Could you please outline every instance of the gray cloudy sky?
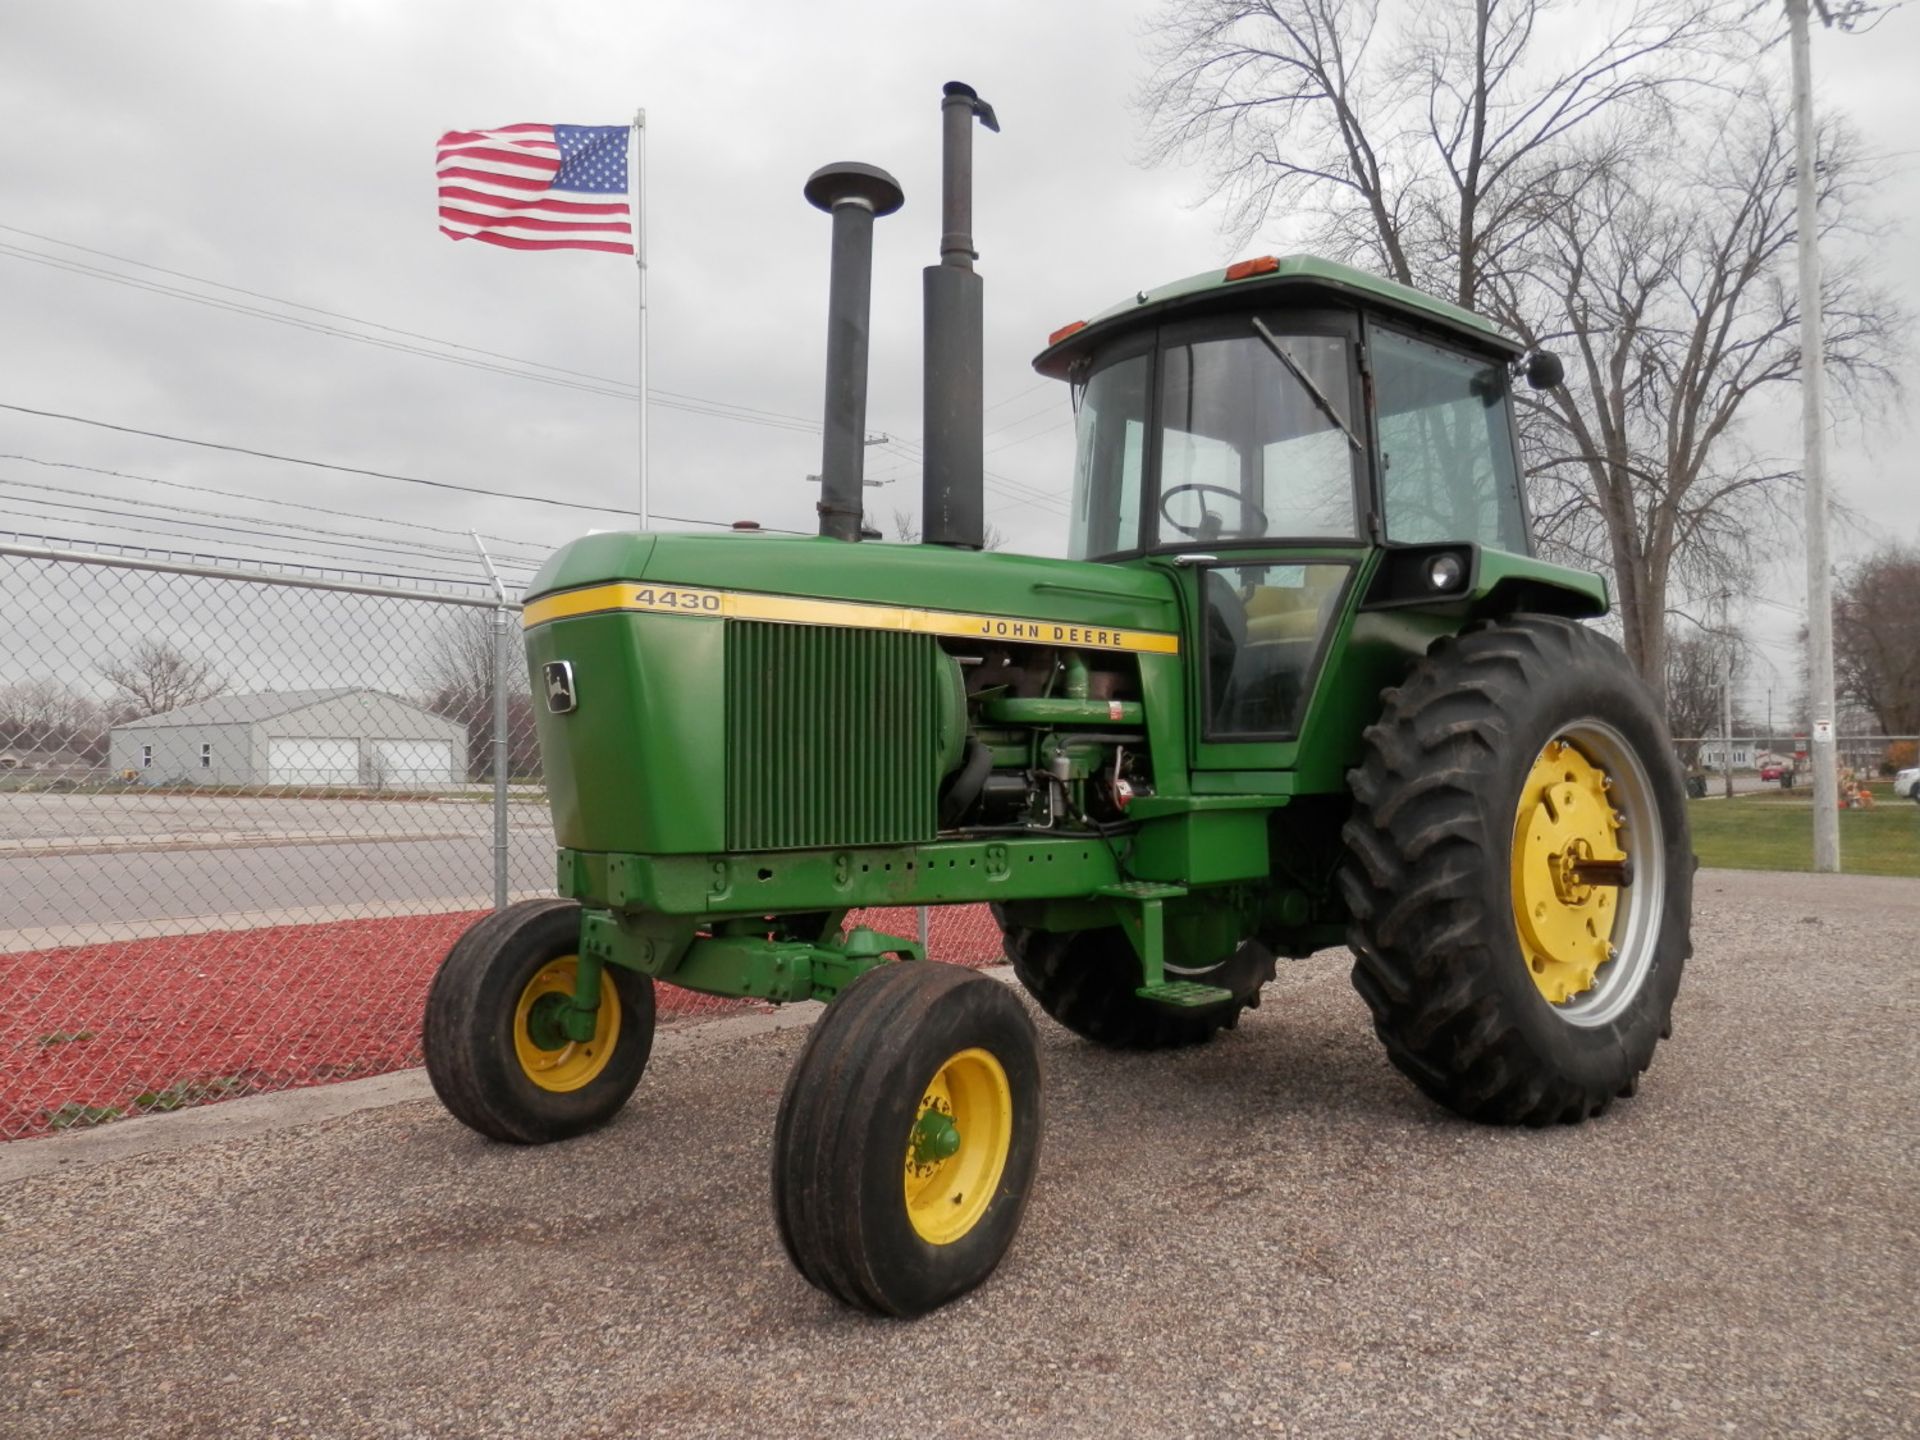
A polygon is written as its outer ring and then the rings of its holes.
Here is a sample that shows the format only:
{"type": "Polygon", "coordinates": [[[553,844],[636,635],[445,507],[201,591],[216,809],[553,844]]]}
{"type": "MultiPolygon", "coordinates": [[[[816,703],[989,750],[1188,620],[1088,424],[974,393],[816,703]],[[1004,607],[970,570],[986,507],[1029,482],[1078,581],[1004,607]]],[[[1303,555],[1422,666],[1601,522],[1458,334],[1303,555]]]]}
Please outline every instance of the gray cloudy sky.
{"type": "MultiPolygon", "coordinates": [[[[1136,290],[1237,257],[1197,201],[1197,174],[1136,166],[1140,30],[1154,3],[679,3],[531,5],[483,0],[175,0],[166,4],[13,2],[0,9],[0,114],[13,140],[0,155],[1,224],[378,322],[627,383],[635,378],[635,273],[627,260],[594,254],[517,254],[444,239],[436,230],[432,148],[441,130],[534,121],[613,125],[647,108],[653,389],[810,419],[821,405],[828,221],[801,200],[800,183],[821,162],[853,158],[886,166],[904,183],[908,207],[877,227],[871,430],[919,436],[919,268],[936,258],[938,87],[963,78],[997,106],[1005,133],[978,136],[976,227],[988,292],[989,514],[1016,547],[1056,553],[1071,456],[1064,389],[1040,383],[1027,364],[1050,330],[1136,290]]],[[[633,405],[310,333],[0,254],[0,400],[365,467],[604,504],[629,504],[635,490],[633,405]]],[[[512,537],[530,555],[613,518],[464,496],[229,456],[0,411],[0,450],[512,537]]],[[[653,505],[659,513],[811,530],[818,434],[654,408],[653,505]]],[[[1817,37],[1821,99],[1842,106],[1890,159],[1885,218],[1903,225],[1890,266],[1920,306],[1913,219],[1920,213],[1920,12],[1902,12],[1869,38],[1817,37]]],[[[1920,534],[1909,412],[1839,435],[1834,462],[1845,498],[1871,515],[1874,535],[1920,534]]],[[[0,478],[266,515],[258,507],[7,460],[0,478]]],[[[135,538],[105,517],[52,509],[11,487],[5,503],[21,530],[135,538]]],[[[918,475],[906,458],[874,448],[875,512],[917,508],[918,475]]],[[[0,242],[140,276],[129,267],[0,230],[0,242]]],[[[235,553],[242,538],[207,531],[200,548],[235,553]]],[[[1797,601],[1803,588],[1783,563],[1776,598],[1797,601]]],[[[1275,231],[1248,252],[1286,247],[1275,231]]]]}

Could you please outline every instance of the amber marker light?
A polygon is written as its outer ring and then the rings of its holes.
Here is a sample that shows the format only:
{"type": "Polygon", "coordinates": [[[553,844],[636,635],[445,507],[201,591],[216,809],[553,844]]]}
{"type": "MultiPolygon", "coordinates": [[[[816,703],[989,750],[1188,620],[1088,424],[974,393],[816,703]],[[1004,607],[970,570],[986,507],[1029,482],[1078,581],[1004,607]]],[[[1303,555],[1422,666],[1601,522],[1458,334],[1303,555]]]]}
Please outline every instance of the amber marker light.
{"type": "Polygon", "coordinates": [[[1087,323],[1083,319],[1068,324],[1052,332],[1048,338],[1048,346],[1057,344],[1085,327],[1087,323]]]}
{"type": "Polygon", "coordinates": [[[1276,272],[1279,264],[1278,257],[1267,255],[1237,262],[1225,269],[1224,280],[1233,281],[1276,272]]]}

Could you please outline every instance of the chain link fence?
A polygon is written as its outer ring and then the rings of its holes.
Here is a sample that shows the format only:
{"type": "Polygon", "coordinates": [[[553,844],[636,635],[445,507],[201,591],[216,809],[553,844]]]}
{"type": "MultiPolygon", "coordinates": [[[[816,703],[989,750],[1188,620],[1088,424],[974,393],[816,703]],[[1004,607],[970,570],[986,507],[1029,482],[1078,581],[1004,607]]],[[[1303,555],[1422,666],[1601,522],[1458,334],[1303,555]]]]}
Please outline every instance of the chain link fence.
{"type": "MultiPolygon", "coordinates": [[[[0,597],[10,632],[0,663],[0,1142],[245,1094],[368,1075],[419,1064],[419,1016],[429,980],[451,941],[487,908],[551,890],[553,846],[515,604],[490,586],[301,574],[0,544],[0,597]]],[[[999,932],[982,906],[932,912],[930,949],[935,958],[984,964],[1000,957],[999,932]]],[[[661,987],[662,1018],[711,1016],[741,1003],[661,987]]],[[[918,918],[913,910],[865,912],[857,921],[911,936],[918,918]]]]}

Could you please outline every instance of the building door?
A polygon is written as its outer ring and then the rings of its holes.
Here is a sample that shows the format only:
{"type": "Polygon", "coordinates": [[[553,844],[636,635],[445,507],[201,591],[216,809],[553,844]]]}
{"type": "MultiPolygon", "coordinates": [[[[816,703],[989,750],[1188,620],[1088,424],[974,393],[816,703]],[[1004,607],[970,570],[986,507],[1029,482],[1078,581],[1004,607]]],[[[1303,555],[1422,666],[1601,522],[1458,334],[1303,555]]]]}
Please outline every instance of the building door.
{"type": "Polygon", "coordinates": [[[351,786],[360,784],[358,742],[352,739],[292,739],[274,738],[269,741],[268,780],[270,784],[292,786],[351,786]]]}

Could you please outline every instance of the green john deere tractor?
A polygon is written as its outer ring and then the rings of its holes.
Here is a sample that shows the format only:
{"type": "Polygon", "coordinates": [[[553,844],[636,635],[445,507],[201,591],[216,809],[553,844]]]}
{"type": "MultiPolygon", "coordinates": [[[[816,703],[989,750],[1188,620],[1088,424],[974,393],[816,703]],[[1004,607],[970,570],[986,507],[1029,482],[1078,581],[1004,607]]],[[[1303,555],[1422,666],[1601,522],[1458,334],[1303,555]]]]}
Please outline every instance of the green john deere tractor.
{"type": "Polygon", "coordinates": [[[657,982],[723,996],[830,1001],[793,1069],[773,1132],[773,1202],[781,1237],[802,1275],[852,1306],[900,1316],[924,1312],[982,1282],[1010,1245],[1034,1180],[1041,1135],[1040,1065],[1027,1008],[998,980],[926,960],[914,940],[842,925],[857,907],[991,903],[1017,978],[1047,1015],[1098,1045],[1146,1049],[1202,1043],[1257,1003],[1276,961],[1344,943],[1389,1059],[1434,1100],[1478,1121],[1540,1125],[1586,1119],[1633,1090],[1664,1034],[1688,949],[1692,859],[1681,783],[1661,718],[1615,644],[1583,623],[1608,609],[1602,580],[1534,559],[1514,443],[1512,383],[1557,384],[1560,367],[1467,311],[1333,263],[1265,256],[1149,291],[1053,334],[1035,367],[1069,386],[1079,425],[1065,560],[981,552],[980,288],[970,234],[971,127],[993,112],[963,85],[943,96],[946,172],[942,261],[927,271],[926,544],[859,545],[871,225],[902,202],[886,172],[850,163],[817,171],[806,191],[835,227],[820,536],[595,534],[557,551],[528,590],[523,620],[557,843],[559,898],[519,903],[480,921],[453,946],[432,986],[423,1032],[429,1075],[449,1111],[485,1136],[528,1144],[578,1135],[617,1113],[648,1062],[657,982]]]}

